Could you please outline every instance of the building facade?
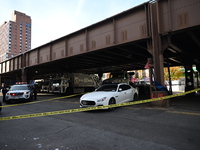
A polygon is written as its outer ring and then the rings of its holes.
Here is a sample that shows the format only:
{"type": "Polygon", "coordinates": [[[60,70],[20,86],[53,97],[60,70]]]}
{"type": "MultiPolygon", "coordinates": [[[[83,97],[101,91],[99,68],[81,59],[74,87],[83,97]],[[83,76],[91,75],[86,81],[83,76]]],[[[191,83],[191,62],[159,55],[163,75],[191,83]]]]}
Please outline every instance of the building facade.
{"type": "Polygon", "coordinates": [[[31,26],[32,28],[31,21],[31,17],[23,13],[16,11],[15,11],[12,13],[11,20],[7,22],[4,22],[0,27],[0,62],[4,61],[17,55],[21,53],[23,53],[31,49],[31,26]]]}

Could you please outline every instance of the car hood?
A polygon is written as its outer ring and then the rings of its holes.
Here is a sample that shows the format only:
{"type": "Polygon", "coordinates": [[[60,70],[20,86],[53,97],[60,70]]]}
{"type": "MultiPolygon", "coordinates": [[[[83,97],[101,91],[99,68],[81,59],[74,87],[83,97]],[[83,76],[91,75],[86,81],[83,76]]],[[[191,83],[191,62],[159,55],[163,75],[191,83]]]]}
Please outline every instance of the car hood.
{"type": "Polygon", "coordinates": [[[8,93],[17,93],[30,92],[30,90],[16,90],[12,91],[8,91],[8,93]]]}
{"type": "Polygon", "coordinates": [[[110,96],[114,95],[115,92],[106,92],[100,91],[97,91],[89,93],[83,95],[80,99],[83,100],[96,100],[100,99],[104,97],[112,97],[110,96]]]}

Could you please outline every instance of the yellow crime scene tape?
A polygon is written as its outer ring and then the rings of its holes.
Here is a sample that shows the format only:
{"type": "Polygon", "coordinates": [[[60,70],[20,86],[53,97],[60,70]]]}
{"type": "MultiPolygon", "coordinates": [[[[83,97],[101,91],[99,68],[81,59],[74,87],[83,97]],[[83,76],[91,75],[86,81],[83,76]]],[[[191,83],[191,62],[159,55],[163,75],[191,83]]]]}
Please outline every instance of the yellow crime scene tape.
{"type": "MultiPolygon", "coordinates": [[[[62,114],[73,113],[87,111],[95,110],[100,109],[110,108],[117,107],[128,106],[132,105],[145,103],[157,101],[167,99],[184,95],[192,93],[198,91],[200,91],[200,88],[196,89],[182,93],[171,95],[163,97],[156,98],[152,99],[148,99],[144,100],[130,102],[126,103],[114,104],[103,106],[90,107],[84,108],[80,108],[67,110],[63,110],[48,112],[39,113],[31,114],[22,115],[6,117],[2,117],[1,116],[0,121],[11,120],[18,119],[29,118],[38,117],[54,115],[62,114]]],[[[58,99],[60,98],[55,98],[58,99]]]]}

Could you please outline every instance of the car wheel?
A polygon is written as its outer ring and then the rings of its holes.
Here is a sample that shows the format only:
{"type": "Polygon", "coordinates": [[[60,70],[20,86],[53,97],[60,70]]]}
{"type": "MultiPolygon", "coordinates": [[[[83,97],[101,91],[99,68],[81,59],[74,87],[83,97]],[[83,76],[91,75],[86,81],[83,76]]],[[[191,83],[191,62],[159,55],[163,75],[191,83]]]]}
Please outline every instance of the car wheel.
{"type": "MultiPolygon", "coordinates": [[[[114,104],[116,104],[116,102],[114,98],[111,98],[109,101],[109,105],[114,104]]],[[[113,107],[109,108],[109,110],[114,110],[115,108],[116,107],[113,107]]]]}
{"type": "Polygon", "coordinates": [[[133,101],[137,101],[138,99],[138,95],[136,94],[134,94],[133,99],[133,101]]]}

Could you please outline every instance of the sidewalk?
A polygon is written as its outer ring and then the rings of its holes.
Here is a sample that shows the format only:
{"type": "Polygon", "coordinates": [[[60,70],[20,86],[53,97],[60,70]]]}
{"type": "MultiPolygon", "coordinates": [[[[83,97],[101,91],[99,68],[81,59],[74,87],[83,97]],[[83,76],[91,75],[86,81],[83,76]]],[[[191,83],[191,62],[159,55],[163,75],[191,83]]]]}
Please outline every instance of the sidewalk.
{"type": "MultiPolygon", "coordinates": [[[[153,107],[160,109],[174,110],[181,111],[198,111],[200,114],[200,92],[198,93],[193,93],[185,95],[172,98],[169,101],[169,106],[167,107],[151,106],[151,103],[147,103],[139,104],[132,107],[150,107],[155,108],[153,107]]],[[[150,99],[150,95],[140,95],[139,100],[141,100],[150,99]]],[[[174,93],[176,92],[172,93],[175,94],[179,93],[181,92],[174,93]]]]}
{"type": "Polygon", "coordinates": [[[200,93],[192,93],[192,94],[181,96],[170,99],[170,106],[168,107],[175,109],[181,109],[195,111],[200,111],[200,93]]]}

